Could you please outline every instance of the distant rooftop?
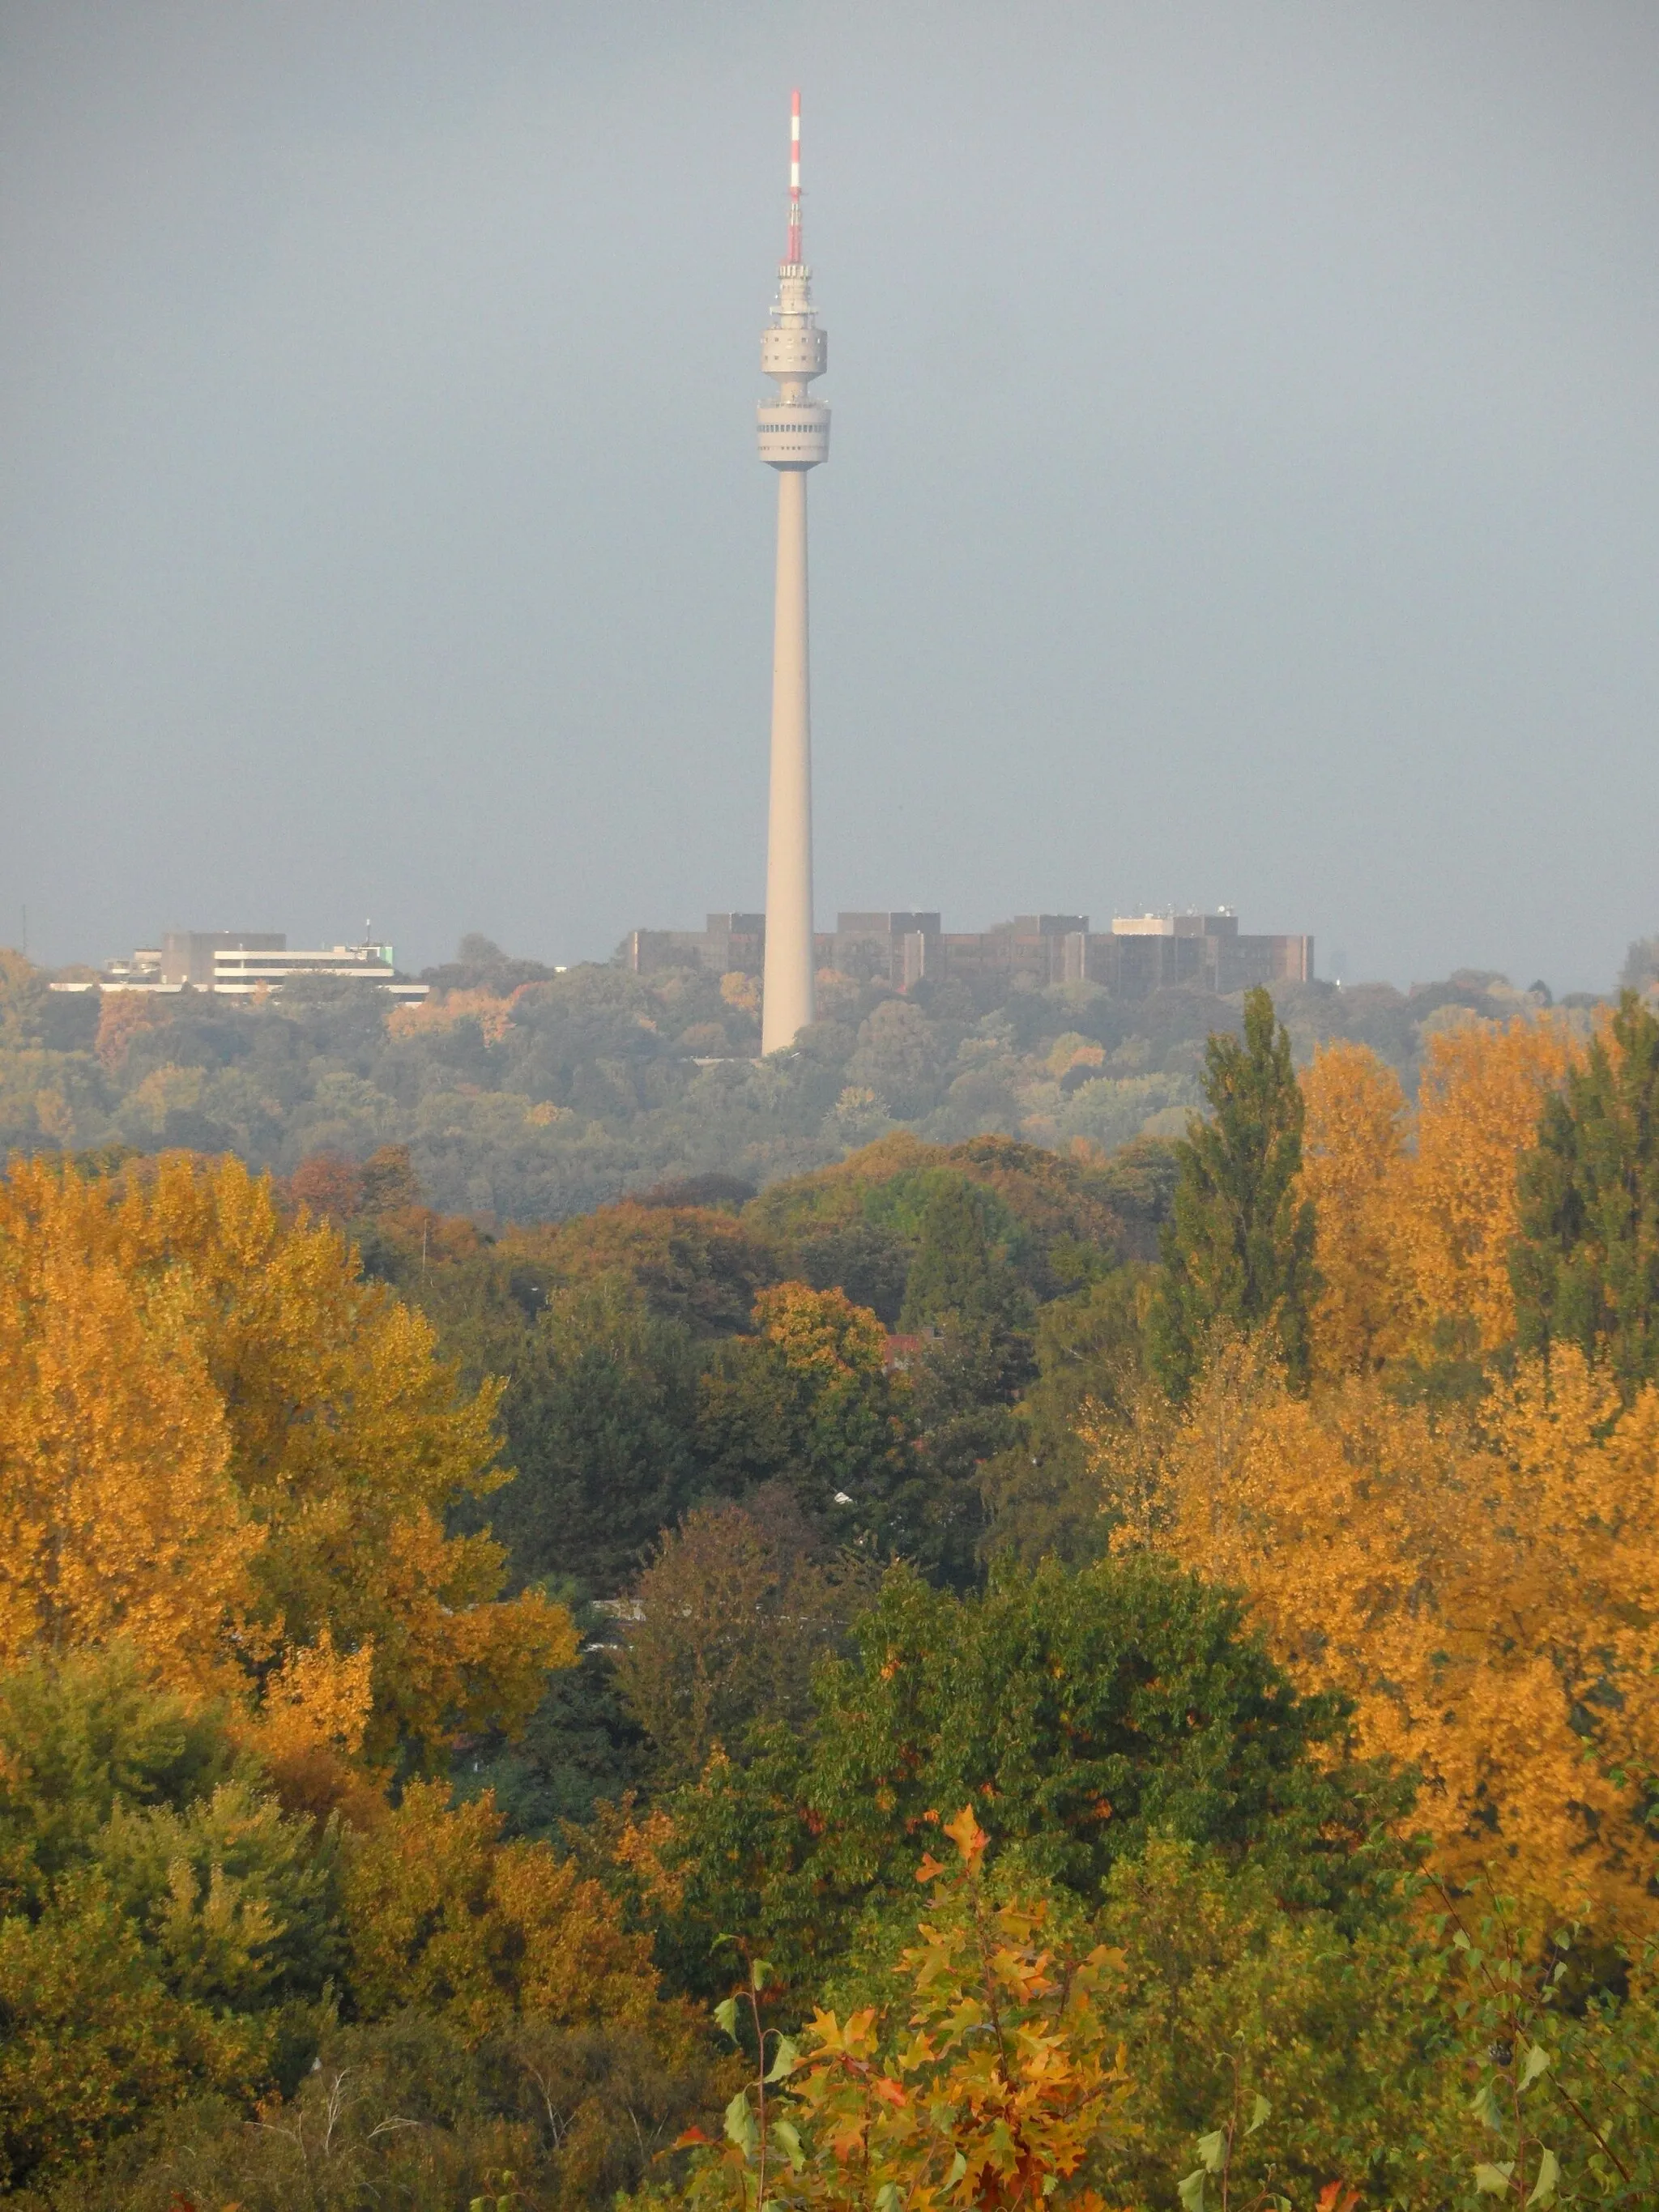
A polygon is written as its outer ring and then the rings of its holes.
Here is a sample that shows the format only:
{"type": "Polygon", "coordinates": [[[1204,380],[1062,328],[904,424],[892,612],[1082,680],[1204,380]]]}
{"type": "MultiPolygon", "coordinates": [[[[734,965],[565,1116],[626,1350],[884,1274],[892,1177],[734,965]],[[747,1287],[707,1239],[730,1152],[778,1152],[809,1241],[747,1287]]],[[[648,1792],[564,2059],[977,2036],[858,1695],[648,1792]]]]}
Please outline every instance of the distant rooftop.
{"type": "Polygon", "coordinates": [[[305,975],[366,981],[402,1000],[426,998],[429,986],[398,976],[392,945],[368,943],[313,949],[289,949],[283,932],[168,932],[157,948],[139,948],[129,958],[112,960],[94,978],[53,983],[53,990],[178,994],[188,989],[244,999],[305,975]]]}

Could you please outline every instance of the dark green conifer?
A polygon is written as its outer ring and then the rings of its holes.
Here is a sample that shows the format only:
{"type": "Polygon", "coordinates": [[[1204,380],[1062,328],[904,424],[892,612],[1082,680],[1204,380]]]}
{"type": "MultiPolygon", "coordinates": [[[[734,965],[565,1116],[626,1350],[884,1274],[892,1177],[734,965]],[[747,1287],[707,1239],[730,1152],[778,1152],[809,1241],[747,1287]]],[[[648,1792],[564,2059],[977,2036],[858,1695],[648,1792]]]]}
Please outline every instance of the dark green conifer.
{"type": "Polygon", "coordinates": [[[1308,1360],[1307,1313],[1316,1280],[1313,1269],[1314,1215],[1311,1202],[1298,1196],[1304,1107],[1285,1027],[1277,1024],[1269,992],[1258,988],[1245,994],[1243,1038],[1212,1034],[1207,1041],[1203,1087],[1212,1117],[1194,1122],[1181,1146],[1171,1219],[1162,1239],[1164,1276],[1152,1311],[1150,1349],[1154,1370],[1171,1396],[1185,1395],[1217,1328],[1272,1332],[1292,1384],[1305,1382],[1308,1360]]]}
{"type": "Polygon", "coordinates": [[[1522,1158],[1518,1173],[1520,1231],[1510,1256],[1522,1349],[1546,1352],[1553,1342],[1571,1343],[1610,1364],[1626,1397],[1659,1374],[1659,1018],[1628,990],[1611,1023],[1611,1036],[1596,1037],[1585,1063],[1545,1103],[1535,1148],[1522,1158]]]}

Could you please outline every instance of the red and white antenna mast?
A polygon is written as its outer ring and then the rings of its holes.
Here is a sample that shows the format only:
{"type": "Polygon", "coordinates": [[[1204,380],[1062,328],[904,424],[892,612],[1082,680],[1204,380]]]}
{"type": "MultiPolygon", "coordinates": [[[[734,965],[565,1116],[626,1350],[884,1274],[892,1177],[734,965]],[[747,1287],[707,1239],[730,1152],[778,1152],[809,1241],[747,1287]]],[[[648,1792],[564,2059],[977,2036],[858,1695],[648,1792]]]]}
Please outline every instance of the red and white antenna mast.
{"type": "Polygon", "coordinates": [[[800,197],[800,94],[798,88],[792,93],[789,215],[787,264],[798,267],[802,262],[801,203],[800,197]]]}

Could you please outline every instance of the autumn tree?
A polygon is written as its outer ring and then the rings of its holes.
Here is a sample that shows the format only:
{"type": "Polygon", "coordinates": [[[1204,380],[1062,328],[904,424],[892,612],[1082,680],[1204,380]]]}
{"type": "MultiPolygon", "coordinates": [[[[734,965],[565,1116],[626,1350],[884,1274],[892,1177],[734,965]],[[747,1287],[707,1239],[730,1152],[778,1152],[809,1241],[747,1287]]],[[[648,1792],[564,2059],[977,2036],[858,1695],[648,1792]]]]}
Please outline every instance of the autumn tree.
{"type": "Polygon", "coordinates": [[[458,1496],[496,1484],[494,1384],[467,1395],[435,1355],[431,1328],[383,1288],[365,1283],[344,1239],[326,1224],[283,1224],[267,1187],[240,1167],[173,1156],[113,1180],[16,1163],[0,1190],[0,1510],[7,1537],[0,1575],[0,1658],[128,1640],[166,1681],[249,1695],[272,1686],[290,1726],[309,1701],[322,1727],[377,1761],[402,1744],[418,1757],[435,1755],[456,1727],[520,1718],[535,1706],[550,1667],[570,1662],[575,1646],[567,1615],[534,1594],[501,1602],[502,1551],[488,1535],[452,1536],[445,1518],[458,1496]]]}
{"type": "Polygon", "coordinates": [[[1154,1369],[1171,1395],[1183,1395],[1202,1363],[1207,1341],[1218,1328],[1267,1332],[1294,1381],[1304,1381],[1308,1366],[1307,1310],[1313,1289],[1314,1209],[1300,1186],[1304,1103],[1291,1066],[1290,1042],[1265,988],[1246,993],[1243,1037],[1212,1034],[1206,1042],[1203,1085],[1211,1118],[1194,1120],[1182,1147],[1171,1220],[1164,1236],[1164,1278],[1152,1317],[1151,1349],[1154,1369]]]}
{"type": "Polygon", "coordinates": [[[337,1222],[348,1221],[362,1211],[364,1200],[362,1176],[356,1165],[337,1152],[324,1152],[313,1154],[301,1162],[289,1179],[289,1190],[292,1201],[316,1216],[337,1222]]]}
{"type": "MultiPolygon", "coordinates": [[[[1162,1835],[1113,1868],[1101,1910],[1088,1912],[994,1851],[970,1808],[921,1828],[922,1903],[897,1902],[798,2030],[766,1960],[756,1957],[714,2014],[750,2057],[750,2087],[727,2107],[721,2143],[695,2130],[692,2171],[671,2199],[707,2211],[785,2201],[829,2212],[896,2203],[934,2208],[1183,2205],[1194,2212],[1298,2205],[1317,2212],[1357,2212],[1361,2202],[1428,2212],[1462,2199],[1491,2140],[1468,2106],[1467,2075],[1480,2065],[1491,2079],[1510,2056],[1531,2086],[1545,2069],[1527,2054],[1548,2018],[1518,1975],[1506,2006],[1468,2002],[1480,1954],[1422,1939],[1404,1911],[1388,1911],[1355,1929],[1316,1909],[1286,1913],[1261,1870],[1162,1835]]],[[[1635,2019],[1582,2039],[1548,2022],[1578,2094],[1549,2115],[1558,2142],[1574,2133],[1572,2109],[1585,2112],[1584,2150],[1620,2143],[1611,2159],[1574,2160],[1575,2202],[1601,2201],[1594,2184],[1629,2173],[1655,2033],[1651,2010],[1638,2005],[1635,2019]],[[1615,2078],[1584,2089],[1598,2057],[1615,2078]]],[[[666,2207],[669,2191],[651,2190],[623,2212],[666,2207]]]]}
{"type": "Polygon", "coordinates": [[[1493,1384],[1480,1409],[1402,1405],[1370,1374],[1310,1400],[1294,1395],[1249,1346],[1232,1346],[1212,1365],[1158,1445],[1156,1484],[1140,1492],[1120,1424],[1097,1431],[1100,1474],[1122,1518],[1115,1546],[1168,1553],[1246,1592],[1277,1656],[1305,1689],[1351,1694],[1360,1748],[1423,1778],[1412,1820],[1433,1837],[1437,1866],[1459,1881],[1485,1867],[1549,1912],[1588,1911],[1603,1931],[1639,1935],[1656,1927],[1650,1781],[1659,1767],[1659,1391],[1646,1386],[1624,1412],[1611,1378],[1569,1346],[1493,1384]]]}
{"type": "Polygon", "coordinates": [[[143,1652],[162,1680],[201,1690],[228,1684],[235,1674],[234,1640],[257,1606],[252,1563],[264,1534],[239,1501],[230,1474],[232,1425],[197,1333],[177,1299],[149,1301],[115,1246],[111,1191],[40,1167],[15,1166],[0,1193],[0,1662],[38,1650],[63,1654],[123,1638],[143,1652]]]}
{"type": "Polygon", "coordinates": [[[1575,1063],[1578,1051],[1570,1030],[1559,1018],[1533,1015],[1502,1024],[1470,1018],[1429,1037],[1408,1167],[1398,1180],[1394,1226],[1407,1352],[1425,1365],[1453,1358],[1479,1358],[1513,1341],[1516,1308],[1510,1276],[1510,1249],[1520,1226],[1516,1178],[1520,1159],[1534,1145],[1545,1100],[1575,1063]]]}
{"type": "Polygon", "coordinates": [[[421,1205],[421,1190],[406,1144],[386,1144],[378,1146],[361,1164],[359,1170],[362,1208],[368,1214],[404,1213],[421,1205]]]}
{"type": "Polygon", "coordinates": [[[512,2163],[541,2166],[560,2203],[608,2205],[618,2186],[643,2179],[657,2129],[661,2144],[709,2097],[709,2051],[685,2002],[661,1993],[648,1934],[629,1928],[619,1901],[572,1856],[503,1832],[505,1823],[489,1793],[452,1808],[444,1784],[413,1783],[391,1816],[345,1844],[343,1893],[347,1984],[360,2017],[396,2021],[414,2013],[454,2039],[460,2069],[475,2052],[495,2099],[537,2116],[531,2144],[512,2163]]]}
{"type": "MultiPolygon", "coordinates": [[[[1111,2013],[1121,1960],[1109,1948],[1057,1935],[1046,1899],[988,1895],[981,1869],[988,1838],[969,1808],[938,1824],[941,1847],[952,1847],[949,1865],[925,1855],[915,1878],[932,1886],[926,1915],[896,1963],[896,2002],[817,2011],[800,2039],[781,2039],[773,2051],[763,2027],[758,2080],[727,2107],[725,2148],[702,2152],[685,2196],[702,2212],[728,2204],[752,2212],[781,2197],[818,2212],[848,2212],[862,2204],[982,2205],[1000,2212],[1040,2212],[1048,2205],[1106,2212],[1089,2176],[1118,2134],[1131,2087],[1111,2013]]],[[[768,1970],[757,1964],[717,2015],[736,2038],[738,2005],[760,2022],[768,1970]]]]}
{"type": "Polygon", "coordinates": [[[106,1072],[116,1075],[125,1067],[133,1040],[146,1030],[164,1026],[170,1018],[171,1008],[148,992],[128,991],[100,994],[94,1050],[106,1072]]]}
{"type": "Polygon", "coordinates": [[[1517,1315],[1510,1281],[1510,1251],[1520,1228],[1516,1178],[1559,1082],[1574,1067],[1577,1046],[1560,1020],[1528,1014],[1504,1024],[1468,1016],[1429,1036],[1418,1106],[1409,1112],[1395,1073],[1366,1048],[1338,1042],[1320,1050],[1301,1079],[1306,1114],[1301,1189],[1315,1208],[1318,1291],[1310,1318],[1314,1370],[1326,1378],[1402,1360],[1445,1376],[1462,1364],[1478,1384],[1482,1363],[1515,1340],[1517,1315]]]}
{"type": "Polygon", "coordinates": [[[452,1808],[447,1784],[411,1783],[396,1810],[347,1848],[343,1893],[349,1978],[356,2005],[371,2017],[410,2005],[451,2021],[466,2040],[475,2042],[524,2013],[561,2025],[647,2020],[656,2004],[657,1980],[649,1963],[647,1940],[626,1929],[617,1905],[569,1858],[556,1858],[544,1844],[502,1838],[503,1820],[488,1794],[452,1808]]]}
{"type": "Polygon", "coordinates": [[[1310,1356],[1315,1373],[1329,1376],[1378,1365],[1402,1347],[1404,1330],[1395,1247],[1408,1119],[1405,1097],[1395,1072],[1366,1047],[1337,1041],[1322,1047],[1301,1077],[1305,1114],[1301,1189],[1313,1207],[1316,1227],[1313,1258],[1319,1286],[1310,1314],[1310,1356]]]}
{"type": "Polygon", "coordinates": [[[1659,1375],[1659,1023],[1650,1007],[1628,992],[1579,1066],[1568,1068],[1563,1086],[1547,1094],[1534,1147],[1519,1163],[1518,1233],[1509,1255],[1520,1343],[1526,1350],[1545,1352],[1554,1343],[1576,1344],[1589,1358],[1607,1361],[1626,1398],[1659,1375]]]}

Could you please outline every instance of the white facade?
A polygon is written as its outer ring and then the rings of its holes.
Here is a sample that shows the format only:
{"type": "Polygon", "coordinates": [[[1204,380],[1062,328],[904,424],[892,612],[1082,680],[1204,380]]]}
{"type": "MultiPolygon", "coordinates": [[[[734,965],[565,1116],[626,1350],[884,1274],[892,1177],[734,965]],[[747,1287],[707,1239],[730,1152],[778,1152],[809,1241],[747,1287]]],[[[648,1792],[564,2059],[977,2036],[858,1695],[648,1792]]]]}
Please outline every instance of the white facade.
{"type": "Polygon", "coordinates": [[[167,975],[159,955],[150,951],[136,951],[130,960],[112,962],[97,978],[52,983],[52,989],[63,992],[142,992],[173,995],[192,988],[218,996],[247,998],[299,976],[313,975],[363,981],[399,1000],[422,1000],[429,994],[428,984],[397,979],[392,945],[344,945],[322,949],[290,949],[271,933],[239,942],[224,932],[225,942],[209,945],[210,968],[198,982],[167,975]]]}

